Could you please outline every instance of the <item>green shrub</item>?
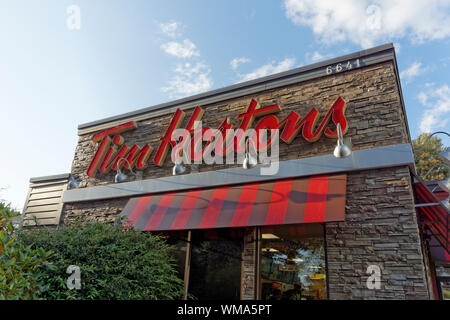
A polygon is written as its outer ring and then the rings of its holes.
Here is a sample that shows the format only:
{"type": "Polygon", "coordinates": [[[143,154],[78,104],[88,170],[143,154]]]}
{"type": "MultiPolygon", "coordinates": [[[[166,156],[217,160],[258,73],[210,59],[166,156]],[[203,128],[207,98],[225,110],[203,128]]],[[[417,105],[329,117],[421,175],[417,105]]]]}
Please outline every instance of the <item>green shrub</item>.
{"type": "Polygon", "coordinates": [[[52,265],[44,269],[43,279],[48,285],[48,290],[42,293],[41,297],[47,299],[177,299],[181,297],[183,292],[183,281],[178,278],[173,257],[174,248],[158,237],[147,232],[136,231],[129,229],[125,229],[120,225],[110,225],[98,223],[63,227],[54,231],[36,230],[22,233],[21,237],[24,242],[35,247],[54,250],[51,259],[52,265]],[[69,265],[77,265],[81,271],[81,288],[69,290],[67,286],[67,280],[70,275],[66,271],[69,265]]]}
{"type": "Polygon", "coordinates": [[[41,272],[47,265],[47,259],[51,256],[51,251],[47,252],[38,247],[32,248],[19,241],[17,236],[19,232],[12,224],[12,219],[20,214],[10,208],[10,206],[0,201],[0,300],[7,299],[7,300],[16,299],[37,299],[47,288],[41,276],[41,272]]]}

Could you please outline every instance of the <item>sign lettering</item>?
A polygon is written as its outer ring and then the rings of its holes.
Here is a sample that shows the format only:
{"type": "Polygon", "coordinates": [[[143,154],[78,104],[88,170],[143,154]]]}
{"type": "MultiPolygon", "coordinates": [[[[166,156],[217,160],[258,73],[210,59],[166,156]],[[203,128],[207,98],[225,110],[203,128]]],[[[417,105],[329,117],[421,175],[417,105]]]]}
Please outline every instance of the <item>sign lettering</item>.
{"type": "MultiPolygon", "coordinates": [[[[252,99],[246,111],[237,116],[241,121],[237,132],[244,132],[256,123],[255,128],[257,135],[257,150],[263,150],[271,145],[270,139],[264,144],[260,142],[259,135],[260,129],[280,129],[280,137],[283,142],[290,144],[300,132],[305,140],[309,142],[316,142],[324,133],[327,138],[337,138],[337,132],[328,127],[331,120],[336,126],[339,122],[344,134],[349,130],[345,115],[346,103],[340,96],[331,107],[318,126],[319,118],[319,111],[314,107],[302,118],[297,112],[293,111],[283,120],[279,121],[275,114],[282,110],[278,104],[262,107],[256,100],[252,99]]],[[[137,122],[131,121],[95,134],[91,140],[99,145],[87,171],[88,176],[94,177],[98,171],[106,174],[112,170],[122,168],[142,170],[147,167],[149,158],[154,148],[147,144],[141,147],[134,145],[130,147],[126,145],[124,139],[120,134],[137,128],[137,122]],[[118,161],[123,157],[129,162],[123,161],[118,161]]],[[[222,134],[222,139],[217,139],[221,145],[216,146],[214,141],[209,141],[200,153],[194,151],[201,141],[203,135],[195,133],[197,129],[193,127],[197,121],[201,121],[205,111],[198,105],[194,110],[186,126],[186,130],[191,132],[191,153],[194,160],[200,158],[204,153],[211,152],[212,148],[218,153],[226,154],[229,149],[233,148],[237,152],[246,147],[243,142],[244,134],[238,134],[230,137],[226,135],[227,130],[233,128],[227,116],[217,130],[222,134]]],[[[170,149],[175,147],[177,143],[171,135],[180,127],[185,117],[185,113],[181,109],[177,109],[173,116],[165,133],[160,139],[160,143],[153,158],[153,163],[158,166],[162,166],[170,149]]],[[[200,128],[201,133],[210,128],[200,128]]]]}

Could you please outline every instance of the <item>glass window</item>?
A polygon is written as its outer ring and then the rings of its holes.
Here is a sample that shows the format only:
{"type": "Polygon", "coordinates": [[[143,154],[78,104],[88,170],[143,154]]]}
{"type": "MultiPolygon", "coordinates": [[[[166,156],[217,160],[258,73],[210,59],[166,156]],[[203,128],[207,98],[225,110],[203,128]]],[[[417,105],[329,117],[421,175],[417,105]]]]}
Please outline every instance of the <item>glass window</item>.
{"type": "Polygon", "coordinates": [[[280,300],[285,299],[292,300],[327,299],[326,286],[326,279],[323,225],[319,224],[303,224],[301,225],[289,225],[261,228],[261,260],[260,264],[261,284],[261,298],[264,300],[280,300]]]}
{"type": "Polygon", "coordinates": [[[229,229],[203,230],[192,231],[190,272],[189,281],[189,294],[192,298],[201,300],[218,299],[240,299],[242,251],[244,230],[240,229],[231,228],[229,229]]]}
{"type": "Polygon", "coordinates": [[[178,276],[180,279],[184,279],[185,262],[186,260],[188,231],[172,231],[168,232],[156,232],[154,233],[160,236],[166,240],[168,244],[173,245],[175,248],[174,257],[176,265],[176,268],[178,272],[178,276]]]}
{"type": "Polygon", "coordinates": [[[437,278],[438,287],[440,295],[440,299],[445,300],[450,300],[450,277],[445,277],[447,278],[441,277],[437,277],[436,280],[437,278]]]}

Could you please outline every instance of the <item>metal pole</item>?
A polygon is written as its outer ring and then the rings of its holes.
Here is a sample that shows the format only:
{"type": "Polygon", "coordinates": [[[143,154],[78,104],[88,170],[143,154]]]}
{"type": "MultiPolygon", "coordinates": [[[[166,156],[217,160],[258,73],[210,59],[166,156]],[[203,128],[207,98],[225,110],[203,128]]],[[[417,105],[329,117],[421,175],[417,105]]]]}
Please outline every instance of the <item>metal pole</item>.
{"type": "Polygon", "coordinates": [[[187,300],[188,294],[189,279],[190,269],[191,249],[191,232],[189,229],[187,239],[186,255],[185,262],[184,283],[184,289],[183,300],[187,300]]]}

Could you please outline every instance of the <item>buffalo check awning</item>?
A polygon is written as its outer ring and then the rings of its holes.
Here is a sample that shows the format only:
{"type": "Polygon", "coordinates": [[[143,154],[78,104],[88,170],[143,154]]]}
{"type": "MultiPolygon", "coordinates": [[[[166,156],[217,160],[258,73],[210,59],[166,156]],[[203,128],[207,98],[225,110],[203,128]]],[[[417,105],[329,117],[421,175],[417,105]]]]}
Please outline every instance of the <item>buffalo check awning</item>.
{"type": "Polygon", "coordinates": [[[446,206],[441,202],[418,176],[414,175],[413,178],[413,187],[415,198],[415,203],[416,211],[418,214],[420,224],[435,238],[446,252],[450,254],[450,213],[446,206]]]}
{"type": "Polygon", "coordinates": [[[153,194],[131,198],[126,205],[121,214],[125,219],[127,224],[138,230],[152,231],[182,230],[258,226],[309,223],[319,223],[344,220],[345,212],[346,175],[325,175],[306,178],[281,180],[270,182],[253,183],[241,185],[226,186],[160,194],[153,194]]]}

